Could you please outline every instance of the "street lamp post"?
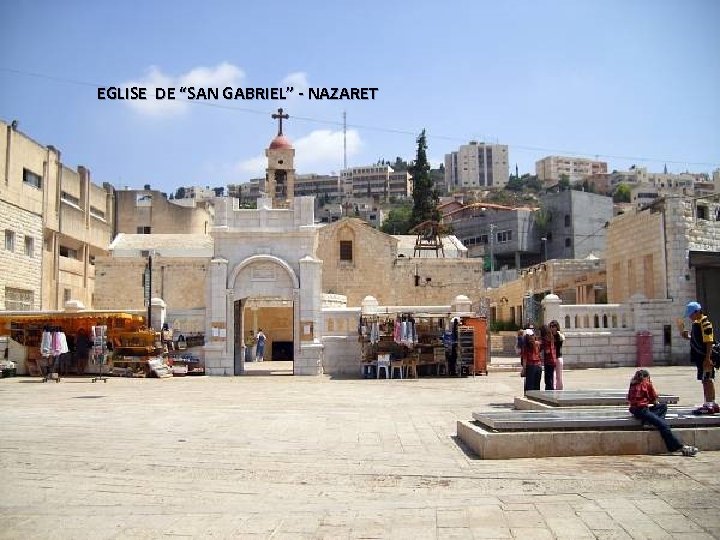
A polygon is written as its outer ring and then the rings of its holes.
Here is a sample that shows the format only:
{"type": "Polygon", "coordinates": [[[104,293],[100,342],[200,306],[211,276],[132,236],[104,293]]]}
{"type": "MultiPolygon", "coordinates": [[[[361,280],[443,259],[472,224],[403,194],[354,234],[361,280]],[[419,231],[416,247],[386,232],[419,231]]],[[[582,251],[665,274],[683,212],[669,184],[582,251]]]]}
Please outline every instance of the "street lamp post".
{"type": "Polygon", "coordinates": [[[147,303],[148,301],[147,310],[147,320],[146,325],[149,330],[151,327],[151,311],[152,289],[152,253],[149,253],[148,258],[148,296],[147,303]]]}

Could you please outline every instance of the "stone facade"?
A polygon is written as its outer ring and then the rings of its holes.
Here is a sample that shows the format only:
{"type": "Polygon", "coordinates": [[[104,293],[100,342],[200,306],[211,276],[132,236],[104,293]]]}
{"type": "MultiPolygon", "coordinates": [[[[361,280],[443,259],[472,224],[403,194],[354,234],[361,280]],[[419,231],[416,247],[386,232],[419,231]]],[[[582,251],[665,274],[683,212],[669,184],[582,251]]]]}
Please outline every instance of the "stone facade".
{"type": "Polygon", "coordinates": [[[262,307],[267,304],[274,305],[278,302],[287,302],[292,306],[293,344],[293,367],[295,375],[316,375],[322,373],[321,312],[322,292],[321,288],[322,262],[317,258],[318,226],[314,224],[313,198],[296,197],[279,208],[275,208],[272,199],[259,198],[257,211],[240,209],[236,199],[228,199],[216,207],[216,223],[212,230],[214,250],[206,283],[206,340],[205,353],[206,371],[212,375],[244,374],[244,368],[247,330],[251,326],[245,319],[245,307],[250,304],[262,307]]]}
{"type": "Polygon", "coordinates": [[[211,201],[202,201],[194,199],[182,199],[177,202],[167,199],[165,194],[155,190],[117,190],[115,196],[117,211],[116,233],[141,234],[208,234],[214,218],[213,205],[211,201]]]}
{"type": "Polygon", "coordinates": [[[527,322],[524,312],[525,297],[529,295],[540,299],[552,291],[561,298],[563,302],[572,304],[576,303],[593,304],[603,299],[606,280],[605,263],[604,259],[561,259],[539,264],[520,272],[518,279],[505,283],[498,288],[488,289],[486,294],[490,299],[493,312],[492,320],[514,323],[521,326],[527,322]]]}
{"type": "Polygon", "coordinates": [[[0,310],[37,310],[41,309],[42,243],[42,216],[0,199],[0,235],[0,251],[0,306],[0,310]],[[31,244],[31,251],[26,251],[31,244]],[[7,238],[9,233],[13,238],[7,238]]]}
{"type": "MultiPolygon", "coordinates": [[[[3,206],[2,219],[9,220],[4,227],[14,238],[14,249],[0,251],[0,266],[10,266],[24,273],[33,273],[21,289],[25,298],[32,292],[32,306],[36,309],[61,309],[69,299],[79,300],[88,308],[93,308],[94,280],[94,259],[105,254],[111,238],[114,212],[111,186],[92,184],[89,170],[81,166],[74,170],[62,165],[59,151],[50,145],[44,146],[18,131],[16,125],[0,122],[3,135],[0,139],[0,202],[3,206]]],[[[2,272],[0,280],[3,298],[8,287],[14,295],[16,278],[12,272],[2,272]]]]}
{"type": "Polygon", "coordinates": [[[119,234],[110,246],[110,256],[96,258],[96,296],[95,301],[97,309],[142,310],[147,309],[145,281],[148,256],[152,254],[152,283],[151,298],[163,300],[167,308],[166,318],[176,332],[187,334],[199,334],[204,332],[205,302],[205,285],[210,261],[213,254],[212,240],[209,235],[162,235],[158,234],[142,235],[119,234]]]}
{"type": "Polygon", "coordinates": [[[453,258],[426,258],[398,257],[397,239],[378,231],[358,219],[346,218],[340,221],[322,227],[319,232],[318,258],[323,261],[322,292],[346,295],[349,306],[358,306],[365,296],[372,295],[383,305],[408,305],[441,304],[459,294],[465,294],[477,305],[483,293],[483,259],[453,258]],[[341,256],[341,242],[350,242],[351,258],[344,260],[341,256]]]}

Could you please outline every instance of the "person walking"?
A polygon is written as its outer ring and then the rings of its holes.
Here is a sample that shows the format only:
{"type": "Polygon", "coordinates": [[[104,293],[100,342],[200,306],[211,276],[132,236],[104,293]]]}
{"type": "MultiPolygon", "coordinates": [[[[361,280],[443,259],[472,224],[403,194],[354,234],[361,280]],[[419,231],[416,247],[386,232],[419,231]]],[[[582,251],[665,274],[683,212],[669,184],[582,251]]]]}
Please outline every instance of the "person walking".
{"type": "Polygon", "coordinates": [[[262,328],[260,328],[256,337],[256,362],[264,362],[264,350],[266,341],[266,337],[263,332],[262,328]]]}
{"type": "Polygon", "coordinates": [[[690,445],[684,445],[672,431],[665,418],[667,411],[667,404],[658,402],[658,395],[647,370],[642,369],[637,371],[631,380],[627,397],[630,413],[645,424],[650,424],[658,429],[669,453],[670,452],[682,451],[683,456],[691,457],[697,455],[699,449],[690,445]]]}
{"type": "Polygon", "coordinates": [[[554,340],[556,359],[554,374],[554,390],[563,390],[564,387],[563,382],[563,368],[564,364],[562,354],[562,348],[565,338],[564,334],[560,332],[560,326],[557,320],[550,321],[549,328],[554,340]]]}
{"type": "Polygon", "coordinates": [[[697,379],[702,382],[704,400],[704,404],[692,413],[697,414],[713,414],[720,413],[720,407],[716,402],[714,381],[715,371],[711,356],[714,342],[713,326],[707,314],[703,313],[701,304],[696,301],[691,301],[686,305],[685,316],[693,322],[690,332],[684,329],[684,323],[680,322],[681,336],[690,341],[690,361],[697,367],[697,379]]]}

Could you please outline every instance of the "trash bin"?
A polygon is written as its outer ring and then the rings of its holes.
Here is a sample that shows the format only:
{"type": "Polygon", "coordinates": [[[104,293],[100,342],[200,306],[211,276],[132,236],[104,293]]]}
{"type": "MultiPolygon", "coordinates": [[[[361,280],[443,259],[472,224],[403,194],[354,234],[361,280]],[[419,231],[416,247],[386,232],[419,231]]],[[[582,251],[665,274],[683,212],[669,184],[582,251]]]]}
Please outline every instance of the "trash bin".
{"type": "Polygon", "coordinates": [[[641,331],[636,333],[636,367],[649,367],[653,365],[652,334],[648,331],[641,331]]]}

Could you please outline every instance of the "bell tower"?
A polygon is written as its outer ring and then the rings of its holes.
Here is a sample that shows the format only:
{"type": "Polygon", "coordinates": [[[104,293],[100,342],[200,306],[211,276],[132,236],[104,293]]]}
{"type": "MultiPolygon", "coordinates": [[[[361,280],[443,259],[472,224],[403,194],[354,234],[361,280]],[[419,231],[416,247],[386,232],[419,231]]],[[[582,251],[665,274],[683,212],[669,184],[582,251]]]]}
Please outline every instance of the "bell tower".
{"type": "Polygon", "coordinates": [[[295,152],[290,141],[283,134],[283,119],[289,119],[289,114],[283,114],[283,109],[279,108],[277,114],[272,114],[272,118],[278,120],[278,134],[271,142],[269,147],[265,152],[268,162],[266,173],[264,190],[268,198],[281,202],[292,201],[294,197],[294,187],[295,179],[294,158],[295,152]]]}

